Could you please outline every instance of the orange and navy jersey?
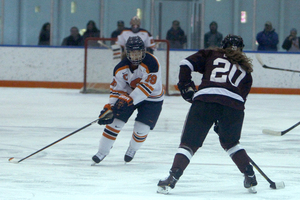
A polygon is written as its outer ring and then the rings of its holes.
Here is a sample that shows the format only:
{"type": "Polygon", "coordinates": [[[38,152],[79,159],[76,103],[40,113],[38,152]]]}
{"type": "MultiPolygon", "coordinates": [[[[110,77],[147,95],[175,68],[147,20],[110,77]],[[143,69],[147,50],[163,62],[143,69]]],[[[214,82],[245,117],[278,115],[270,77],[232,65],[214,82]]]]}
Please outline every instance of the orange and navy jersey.
{"type": "Polygon", "coordinates": [[[110,86],[110,104],[114,105],[118,98],[122,94],[129,94],[133,99],[134,106],[135,105],[145,100],[150,101],[162,101],[164,98],[164,92],[161,77],[161,70],[160,64],[157,58],[153,55],[147,52],[146,55],[142,62],[139,64],[138,68],[133,71],[130,68],[130,61],[126,58],[119,62],[114,69],[112,82],[110,86]]]}
{"type": "Polygon", "coordinates": [[[130,28],[125,28],[122,32],[118,37],[116,43],[117,44],[123,47],[125,47],[127,41],[129,37],[138,36],[142,39],[144,43],[146,48],[150,48],[154,49],[155,48],[155,44],[154,40],[152,36],[147,30],[140,28],[139,32],[135,33],[132,32],[130,28]]]}

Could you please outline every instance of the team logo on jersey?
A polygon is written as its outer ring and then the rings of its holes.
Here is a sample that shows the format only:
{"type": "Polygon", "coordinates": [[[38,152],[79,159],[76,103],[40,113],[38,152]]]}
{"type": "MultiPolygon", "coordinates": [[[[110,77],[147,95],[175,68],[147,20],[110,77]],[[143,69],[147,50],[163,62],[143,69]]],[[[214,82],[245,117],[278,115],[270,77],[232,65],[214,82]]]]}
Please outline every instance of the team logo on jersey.
{"type": "Polygon", "coordinates": [[[142,79],[140,78],[138,78],[130,82],[131,89],[132,87],[133,89],[137,87],[142,79]]]}

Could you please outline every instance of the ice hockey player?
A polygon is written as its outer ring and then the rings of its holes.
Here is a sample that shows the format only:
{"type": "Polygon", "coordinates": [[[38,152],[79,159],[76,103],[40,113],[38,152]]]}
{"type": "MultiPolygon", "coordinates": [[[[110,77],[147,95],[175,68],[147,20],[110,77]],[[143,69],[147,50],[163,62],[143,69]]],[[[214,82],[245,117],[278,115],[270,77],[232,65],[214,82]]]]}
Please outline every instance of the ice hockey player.
{"type": "Polygon", "coordinates": [[[136,16],[135,16],[131,19],[130,23],[131,27],[129,28],[125,28],[122,32],[118,37],[116,43],[117,44],[121,46],[123,50],[123,54],[122,58],[126,57],[125,56],[125,45],[129,37],[135,36],[139,36],[142,40],[143,41],[147,51],[153,54],[153,52],[155,48],[155,43],[152,35],[146,30],[142,28],[140,28],[141,22],[140,18],[139,18],[136,16]]]}
{"type": "MultiPolygon", "coordinates": [[[[217,47],[213,49],[204,50],[200,50],[196,53],[184,59],[180,63],[180,67],[178,87],[183,98],[188,102],[192,103],[187,116],[181,138],[180,144],[167,178],[158,182],[158,193],[168,193],[170,189],[173,189],[195,153],[202,145],[212,125],[217,121],[218,123],[216,128],[220,143],[222,147],[228,154],[236,165],[241,173],[244,174],[244,187],[250,190],[249,192],[256,193],[255,187],[257,184],[256,178],[249,158],[245,150],[239,143],[244,117],[244,105],[248,94],[252,85],[252,79],[251,72],[253,71],[251,61],[242,51],[244,46],[243,40],[240,36],[232,35],[228,35],[223,39],[221,48],[217,47]],[[194,84],[191,78],[191,72],[198,72],[204,75],[197,91],[194,84]]],[[[225,184],[229,184],[225,180],[225,184]]]]}
{"type": "Polygon", "coordinates": [[[162,84],[160,64],[157,58],[153,55],[145,51],[145,44],[139,36],[133,36],[128,39],[126,43],[126,53],[127,57],[122,60],[115,67],[113,71],[113,79],[110,85],[110,90],[109,103],[105,105],[99,116],[98,124],[102,125],[107,124],[100,139],[98,152],[92,158],[94,164],[102,161],[109,153],[118,135],[123,127],[135,110],[137,110],[137,114],[133,128],[132,136],[127,150],[124,157],[124,162],[129,162],[133,159],[135,154],[140,148],[147,137],[149,131],[153,129],[159,117],[162,107],[164,96],[164,92],[162,84]]]}

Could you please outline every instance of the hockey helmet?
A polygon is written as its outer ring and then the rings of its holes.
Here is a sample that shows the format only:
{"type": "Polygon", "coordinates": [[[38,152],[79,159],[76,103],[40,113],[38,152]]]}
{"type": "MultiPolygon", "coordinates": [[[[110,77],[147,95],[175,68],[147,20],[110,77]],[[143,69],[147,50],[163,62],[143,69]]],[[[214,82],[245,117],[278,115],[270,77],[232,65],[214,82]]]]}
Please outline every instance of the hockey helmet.
{"type": "Polygon", "coordinates": [[[141,22],[140,18],[136,16],[135,16],[131,19],[130,23],[131,27],[132,25],[136,25],[140,26],[141,22]]]}
{"type": "Polygon", "coordinates": [[[141,21],[140,18],[139,18],[136,16],[135,16],[131,19],[130,23],[131,27],[131,31],[134,33],[135,33],[139,32],[140,28],[141,21]]]}
{"type": "Polygon", "coordinates": [[[233,48],[231,49],[233,50],[237,50],[238,47],[242,50],[245,45],[244,45],[242,37],[236,35],[232,35],[230,34],[228,35],[223,39],[222,44],[222,48],[225,49],[229,47],[233,48]]]}
{"type": "Polygon", "coordinates": [[[126,48],[125,46],[126,54],[126,55],[128,59],[131,63],[135,65],[139,65],[145,57],[146,53],[145,52],[145,46],[143,40],[138,36],[132,36],[134,37],[129,37],[126,43],[126,48]]]}

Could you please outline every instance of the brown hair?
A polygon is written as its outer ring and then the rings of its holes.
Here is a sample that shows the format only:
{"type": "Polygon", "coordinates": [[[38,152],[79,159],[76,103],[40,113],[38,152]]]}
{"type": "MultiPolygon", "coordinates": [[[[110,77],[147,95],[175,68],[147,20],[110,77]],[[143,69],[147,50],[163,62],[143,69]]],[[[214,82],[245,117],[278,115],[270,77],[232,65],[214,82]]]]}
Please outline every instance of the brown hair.
{"type": "Polygon", "coordinates": [[[238,50],[233,50],[230,48],[223,49],[219,48],[217,48],[217,51],[225,54],[227,58],[232,64],[236,64],[238,68],[239,66],[242,68],[248,73],[249,73],[253,72],[252,63],[252,59],[248,58],[242,51],[238,46],[238,50]]]}

